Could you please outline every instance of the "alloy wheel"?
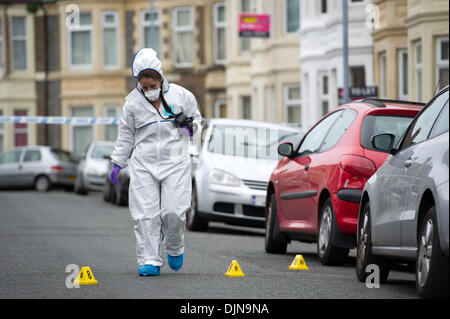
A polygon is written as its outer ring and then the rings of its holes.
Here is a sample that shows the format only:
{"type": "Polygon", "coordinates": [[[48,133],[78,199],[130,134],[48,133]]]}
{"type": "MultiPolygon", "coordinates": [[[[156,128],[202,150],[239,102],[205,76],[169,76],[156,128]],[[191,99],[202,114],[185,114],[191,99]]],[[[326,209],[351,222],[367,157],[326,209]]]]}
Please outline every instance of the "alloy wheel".
{"type": "Polygon", "coordinates": [[[319,239],[319,243],[320,255],[324,255],[327,249],[329,243],[330,235],[331,237],[332,217],[332,212],[330,207],[326,207],[322,215],[320,226],[319,239]]]}
{"type": "Polygon", "coordinates": [[[430,219],[428,219],[425,226],[422,232],[420,241],[419,256],[417,272],[418,278],[419,287],[423,287],[427,281],[428,276],[430,269],[431,259],[432,255],[433,233],[433,221],[430,219]]]}

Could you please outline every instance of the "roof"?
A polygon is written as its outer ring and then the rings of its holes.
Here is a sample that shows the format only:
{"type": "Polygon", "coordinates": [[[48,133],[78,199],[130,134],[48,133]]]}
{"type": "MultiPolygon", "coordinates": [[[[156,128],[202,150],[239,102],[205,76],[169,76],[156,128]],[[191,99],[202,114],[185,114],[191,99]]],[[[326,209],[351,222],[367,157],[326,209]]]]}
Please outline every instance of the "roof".
{"type": "Polygon", "coordinates": [[[288,131],[297,132],[301,132],[301,127],[294,127],[289,125],[283,124],[266,122],[260,121],[240,119],[217,118],[213,118],[209,119],[203,119],[211,124],[228,125],[242,126],[255,127],[263,127],[275,129],[280,129],[288,131]]]}

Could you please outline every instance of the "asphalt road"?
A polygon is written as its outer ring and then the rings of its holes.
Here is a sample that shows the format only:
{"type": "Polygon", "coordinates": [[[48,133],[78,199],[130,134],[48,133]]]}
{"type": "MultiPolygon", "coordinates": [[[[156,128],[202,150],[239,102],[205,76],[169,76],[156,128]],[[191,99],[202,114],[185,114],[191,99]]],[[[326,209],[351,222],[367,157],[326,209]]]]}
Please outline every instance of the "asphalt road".
{"type": "Polygon", "coordinates": [[[340,299],[359,298],[416,298],[414,273],[391,271],[388,283],[371,289],[356,280],[354,250],[350,255],[347,264],[341,267],[325,267],[316,259],[316,245],[294,242],[289,245],[287,255],[269,255],[264,252],[264,230],[211,223],[208,232],[202,233],[186,231],[184,267],[176,274],[165,264],[159,277],[139,277],[137,271],[134,234],[128,208],[114,206],[103,201],[100,193],[91,193],[87,196],[80,196],[61,190],[55,190],[43,194],[31,191],[0,191],[0,298],[61,298],[65,299],[100,298],[243,299],[336,298],[340,299]],[[99,284],[69,289],[66,285],[66,279],[71,273],[66,271],[66,267],[71,264],[90,267],[99,284]],[[232,260],[237,260],[245,275],[242,279],[223,276],[232,260]],[[302,254],[310,271],[294,271],[288,269],[296,254],[302,254]]]}

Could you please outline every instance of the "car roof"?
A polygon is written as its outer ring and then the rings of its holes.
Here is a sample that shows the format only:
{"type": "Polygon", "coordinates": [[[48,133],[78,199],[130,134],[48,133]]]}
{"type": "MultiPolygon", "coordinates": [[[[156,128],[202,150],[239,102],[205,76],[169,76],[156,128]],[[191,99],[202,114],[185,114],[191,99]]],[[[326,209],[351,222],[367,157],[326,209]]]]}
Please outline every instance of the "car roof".
{"type": "Polygon", "coordinates": [[[259,121],[251,120],[238,119],[218,118],[211,118],[209,119],[203,119],[210,125],[233,125],[237,126],[256,127],[262,127],[276,129],[280,129],[288,131],[296,132],[301,133],[302,129],[299,127],[294,127],[286,124],[282,124],[259,121]]]}

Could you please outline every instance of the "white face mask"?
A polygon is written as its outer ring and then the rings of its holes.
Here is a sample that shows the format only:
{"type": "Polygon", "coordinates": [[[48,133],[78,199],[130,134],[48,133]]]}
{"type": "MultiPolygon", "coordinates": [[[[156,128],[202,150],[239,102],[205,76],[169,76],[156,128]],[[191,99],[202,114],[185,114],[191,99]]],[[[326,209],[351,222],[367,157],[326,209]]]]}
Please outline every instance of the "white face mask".
{"type": "Polygon", "coordinates": [[[159,89],[151,90],[144,92],[145,96],[152,102],[153,102],[157,101],[160,96],[161,88],[157,88],[159,89]]]}

